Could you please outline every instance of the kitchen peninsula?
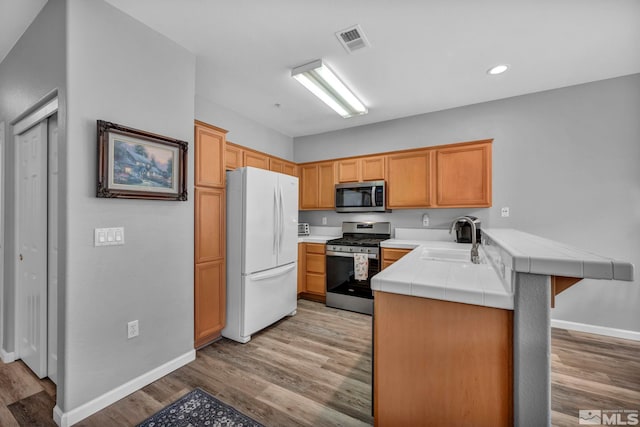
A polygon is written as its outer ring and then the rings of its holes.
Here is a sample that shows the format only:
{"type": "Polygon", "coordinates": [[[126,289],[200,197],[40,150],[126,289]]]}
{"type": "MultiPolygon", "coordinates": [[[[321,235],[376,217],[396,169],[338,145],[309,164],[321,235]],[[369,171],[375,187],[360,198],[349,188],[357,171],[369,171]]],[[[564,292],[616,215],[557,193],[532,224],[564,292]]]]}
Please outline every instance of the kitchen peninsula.
{"type": "Polygon", "coordinates": [[[512,229],[484,229],[480,265],[469,262],[469,245],[446,242],[405,242],[398,238],[382,243],[382,248],[416,248],[371,279],[375,302],[374,331],[374,418],[377,426],[400,424],[423,425],[448,425],[452,424],[537,426],[550,425],[550,311],[556,295],[584,278],[632,281],[635,272],[632,264],[600,256],[556,242],[512,229]]]}

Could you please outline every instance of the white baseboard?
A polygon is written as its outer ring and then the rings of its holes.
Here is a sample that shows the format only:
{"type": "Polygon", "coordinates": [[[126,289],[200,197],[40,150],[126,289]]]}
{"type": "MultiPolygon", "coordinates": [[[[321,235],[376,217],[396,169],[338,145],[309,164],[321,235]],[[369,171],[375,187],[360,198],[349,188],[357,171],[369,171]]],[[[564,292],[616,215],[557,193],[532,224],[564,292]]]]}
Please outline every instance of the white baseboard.
{"type": "Polygon", "coordinates": [[[589,333],[636,341],[640,341],[640,332],[628,330],[618,329],[588,324],[552,319],[551,322],[552,327],[589,333]]]}
{"type": "Polygon", "coordinates": [[[69,427],[119,400],[194,360],[196,355],[195,349],[184,354],[106,393],[82,405],[67,412],[64,412],[56,405],[53,411],[53,417],[56,424],[61,427],[69,427]]]}
{"type": "Polygon", "coordinates": [[[16,353],[14,352],[7,352],[3,349],[0,349],[0,359],[1,359],[3,363],[10,363],[16,360],[16,353]]]}

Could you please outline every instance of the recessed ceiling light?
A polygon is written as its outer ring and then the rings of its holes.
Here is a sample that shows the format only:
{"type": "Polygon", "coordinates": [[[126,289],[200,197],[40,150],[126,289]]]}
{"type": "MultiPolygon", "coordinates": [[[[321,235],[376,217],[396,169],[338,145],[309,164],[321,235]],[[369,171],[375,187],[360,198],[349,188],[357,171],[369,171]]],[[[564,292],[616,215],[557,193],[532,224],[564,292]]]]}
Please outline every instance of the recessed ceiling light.
{"type": "Polygon", "coordinates": [[[501,74],[505,72],[509,69],[509,65],[505,64],[501,64],[493,67],[488,70],[487,73],[491,75],[496,75],[501,74]]]}

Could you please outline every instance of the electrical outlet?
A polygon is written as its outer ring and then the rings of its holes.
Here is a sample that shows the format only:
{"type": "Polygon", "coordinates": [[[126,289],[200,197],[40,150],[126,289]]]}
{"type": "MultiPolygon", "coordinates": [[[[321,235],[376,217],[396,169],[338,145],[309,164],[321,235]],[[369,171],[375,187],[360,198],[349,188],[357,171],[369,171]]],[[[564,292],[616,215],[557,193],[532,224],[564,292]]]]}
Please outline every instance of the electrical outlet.
{"type": "Polygon", "coordinates": [[[422,218],[422,224],[424,227],[428,227],[429,225],[429,217],[427,213],[425,213],[422,218]]]}
{"type": "Polygon", "coordinates": [[[501,216],[504,217],[509,217],[510,215],[510,211],[509,207],[502,207],[501,212],[501,216]]]}
{"type": "Polygon", "coordinates": [[[128,339],[130,339],[138,336],[139,334],[139,325],[138,320],[136,320],[128,322],[128,339]]]}
{"type": "Polygon", "coordinates": [[[322,217],[322,225],[327,225],[327,217],[322,217]]]}

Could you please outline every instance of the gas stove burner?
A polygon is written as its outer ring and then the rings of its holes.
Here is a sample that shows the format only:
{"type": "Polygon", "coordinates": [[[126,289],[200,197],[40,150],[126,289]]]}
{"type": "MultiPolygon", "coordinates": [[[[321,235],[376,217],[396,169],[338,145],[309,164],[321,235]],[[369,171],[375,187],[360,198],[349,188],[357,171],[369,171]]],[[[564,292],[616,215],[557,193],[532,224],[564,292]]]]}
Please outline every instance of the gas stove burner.
{"type": "Polygon", "coordinates": [[[374,247],[378,246],[380,242],[389,238],[390,237],[372,238],[362,238],[346,237],[330,240],[326,243],[329,245],[352,246],[365,246],[374,247]]]}

